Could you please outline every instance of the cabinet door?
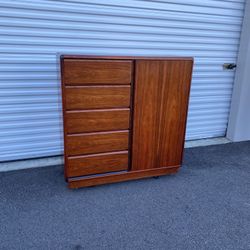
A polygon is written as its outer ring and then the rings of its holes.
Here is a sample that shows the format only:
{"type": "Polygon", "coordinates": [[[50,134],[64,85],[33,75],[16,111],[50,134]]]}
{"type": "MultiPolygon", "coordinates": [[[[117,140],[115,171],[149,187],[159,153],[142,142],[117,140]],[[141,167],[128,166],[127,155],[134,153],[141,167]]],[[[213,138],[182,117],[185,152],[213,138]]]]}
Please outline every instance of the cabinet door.
{"type": "Polygon", "coordinates": [[[139,170],[166,167],[181,165],[184,142],[186,120],[192,68],[193,60],[161,60],[157,61],[137,60],[136,65],[134,103],[133,139],[132,152],[132,170],[139,170]]]}

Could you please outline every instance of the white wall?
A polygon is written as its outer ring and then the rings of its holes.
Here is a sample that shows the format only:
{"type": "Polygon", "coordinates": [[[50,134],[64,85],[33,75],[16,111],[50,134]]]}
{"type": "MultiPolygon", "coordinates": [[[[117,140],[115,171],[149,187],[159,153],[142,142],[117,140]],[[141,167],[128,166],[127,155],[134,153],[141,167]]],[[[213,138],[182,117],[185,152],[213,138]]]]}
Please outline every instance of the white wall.
{"type": "Polygon", "coordinates": [[[231,108],[228,127],[227,134],[227,138],[233,141],[239,141],[250,140],[250,0],[246,0],[245,13],[242,30],[240,46],[235,79],[235,83],[233,92],[231,108]]]}

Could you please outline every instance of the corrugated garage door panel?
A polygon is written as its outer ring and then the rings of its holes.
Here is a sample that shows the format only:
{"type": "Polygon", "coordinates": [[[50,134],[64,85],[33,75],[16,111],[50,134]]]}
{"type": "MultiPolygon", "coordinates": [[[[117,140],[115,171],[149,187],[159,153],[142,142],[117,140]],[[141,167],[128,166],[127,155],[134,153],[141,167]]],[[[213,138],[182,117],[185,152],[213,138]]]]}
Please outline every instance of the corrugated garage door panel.
{"type": "Polygon", "coordinates": [[[4,161],[46,156],[59,155],[63,153],[60,88],[58,59],[60,54],[130,55],[161,56],[194,56],[195,60],[186,139],[192,139],[223,136],[226,130],[234,76],[234,72],[223,71],[222,66],[223,62],[236,62],[245,1],[190,0],[146,1],[103,1],[99,0],[89,1],[54,1],[44,0],[30,1],[24,0],[12,1],[2,0],[0,10],[0,110],[0,161],[4,161]]]}

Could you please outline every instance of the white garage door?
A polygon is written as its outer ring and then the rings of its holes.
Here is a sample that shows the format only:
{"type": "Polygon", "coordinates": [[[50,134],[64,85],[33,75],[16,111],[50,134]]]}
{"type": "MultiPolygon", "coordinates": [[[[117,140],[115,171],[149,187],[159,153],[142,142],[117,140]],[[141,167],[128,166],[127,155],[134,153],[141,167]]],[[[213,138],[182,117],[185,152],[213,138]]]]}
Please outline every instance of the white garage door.
{"type": "Polygon", "coordinates": [[[124,1],[120,0],[74,0],[57,1],[47,0],[19,0],[13,1],[1,0],[0,7],[0,113],[0,160],[4,161],[63,154],[60,88],[58,58],[59,54],[129,55],[162,56],[193,56],[195,60],[186,139],[192,139],[223,136],[226,130],[233,82],[235,72],[223,71],[222,64],[226,62],[236,62],[242,21],[244,9],[244,0],[162,0],[156,1],[128,0],[124,1]]]}

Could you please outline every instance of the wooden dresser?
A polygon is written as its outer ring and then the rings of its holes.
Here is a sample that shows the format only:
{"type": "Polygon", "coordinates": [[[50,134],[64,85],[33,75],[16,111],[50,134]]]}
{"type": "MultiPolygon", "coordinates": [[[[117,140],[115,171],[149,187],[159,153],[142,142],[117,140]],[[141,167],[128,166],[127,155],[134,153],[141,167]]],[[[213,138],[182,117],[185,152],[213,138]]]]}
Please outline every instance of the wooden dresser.
{"type": "Polygon", "coordinates": [[[64,136],[65,170],[65,177],[70,188],[75,188],[129,180],[175,173],[181,165],[183,152],[188,103],[193,62],[192,58],[105,57],[93,56],[61,56],[62,97],[63,101],[64,136]]]}

